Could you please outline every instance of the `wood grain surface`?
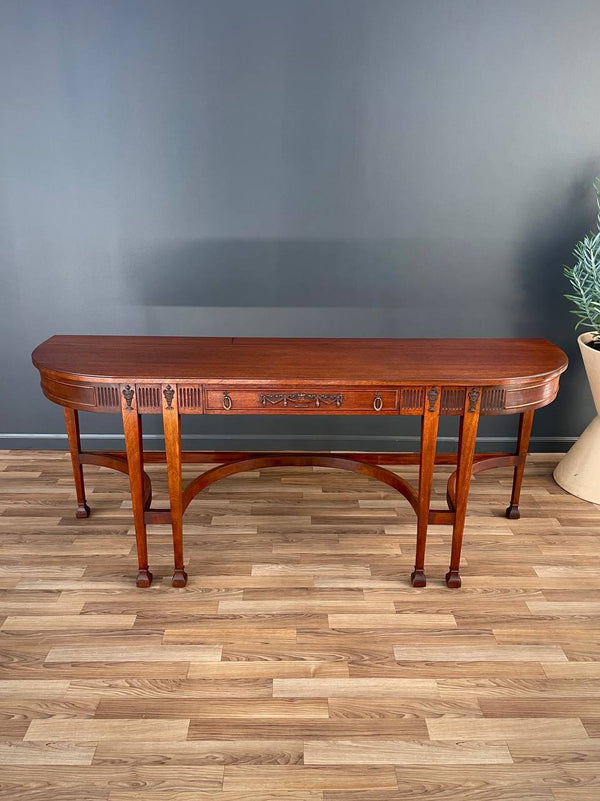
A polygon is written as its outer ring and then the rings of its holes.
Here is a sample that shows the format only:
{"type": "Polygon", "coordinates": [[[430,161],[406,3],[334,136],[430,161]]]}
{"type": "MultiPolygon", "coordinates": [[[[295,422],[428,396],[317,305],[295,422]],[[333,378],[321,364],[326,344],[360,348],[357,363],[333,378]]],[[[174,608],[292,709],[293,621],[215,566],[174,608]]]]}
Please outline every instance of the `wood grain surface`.
{"type": "MultiPolygon", "coordinates": [[[[430,526],[428,546],[429,586],[412,588],[408,578],[415,554],[414,512],[397,492],[367,477],[319,468],[278,468],[235,475],[209,488],[190,505],[184,536],[191,572],[186,589],[171,588],[171,527],[147,526],[155,584],[143,591],[130,584],[136,553],[127,476],[94,466],[85,466],[91,518],[76,520],[70,456],[59,452],[4,451],[0,453],[0,798],[27,801],[406,801],[419,798],[476,801],[585,801],[600,798],[600,568],[594,565],[600,534],[600,509],[561,492],[550,476],[558,457],[538,454],[527,463],[519,521],[502,516],[513,479],[511,467],[477,475],[472,483],[460,593],[446,589],[443,579],[453,537],[448,527],[430,526]]],[[[164,465],[149,464],[158,504],[169,496],[164,465]]],[[[443,499],[450,468],[439,467],[432,487],[434,502],[443,499]]],[[[398,473],[415,481],[418,465],[398,468],[398,473]]],[[[183,465],[184,484],[202,467],[183,465]]]]}
{"type": "Polygon", "coordinates": [[[338,383],[342,382],[415,383],[427,381],[433,384],[472,383],[510,384],[525,379],[541,380],[566,369],[567,360],[563,351],[545,339],[422,339],[366,339],[198,337],[73,336],[56,335],[40,344],[32,354],[33,365],[58,377],[88,377],[95,380],[173,380],[200,379],[206,382],[236,381],[240,383],[262,381],[338,383]]]}

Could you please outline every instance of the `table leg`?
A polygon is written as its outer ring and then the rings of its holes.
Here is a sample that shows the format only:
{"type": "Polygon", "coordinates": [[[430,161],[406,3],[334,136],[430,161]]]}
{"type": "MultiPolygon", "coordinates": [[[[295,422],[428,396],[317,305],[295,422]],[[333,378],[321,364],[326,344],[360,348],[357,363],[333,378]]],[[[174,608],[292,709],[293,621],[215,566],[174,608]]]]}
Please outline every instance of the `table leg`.
{"type": "Polygon", "coordinates": [[[512,520],[520,519],[519,504],[520,494],[532,427],[535,410],[530,410],[520,414],[517,447],[517,454],[519,461],[514,470],[513,484],[510,504],[506,510],[506,517],[512,520]]]}
{"type": "Polygon", "coordinates": [[[417,518],[417,539],[414,571],[411,575],[411,582],[413,587],[426,587],[426,579],[424,567],[427,531],[436,452],[441,396],[441,391],[439,387],[431,387],[427,390],[424,411],[421,420],[421,445],[418,489],[419,493],[419,498],[417,518]]]}
{"type": "Polygon", "coordinates": [[[137,410],[135,395],[127,384],[125,391],[128,398],[123,397],[122,408],[122,415],[132,502],[139,570],[136,582],[137,586],[141,588],[149,587],[152,581],[152,575],[148,568],[146,525],[144,516],[143,450],[141,417],[137,410]]]}
{"type": "Polygon", "coordinates": [[[174,571],[172,579],[172,587],[185,587],[187,583],[187,574],[184,569],[183,552],[183,492],[181,446],[181,420],[178,408],[177,392],[168,384],[162,391],[163,401],[162,408],[170,504],[174,559],[174,571]]]}
{"type": "Polygon", "coordinates": [[[455,509],[455,516],[453,525],[452,546],[449,570],[446,575],[446,583],[449,588],[457,588],[461,586],[461,581],[459,569],[462,545],[474,456],[481,401],[481,388],[472,388],[466,392],[464,409],[460,421],[459,432],[455,509]]]}
{"type": "Polygon", "coordinates": [[[90,509],[86,501],[83,468],[79,458],[81,451],[81,446],[78,411],[68,407],[63,407],[65,419],[72,465],[78,505],[75,515],[78,518],[87,518],[90,514],[90,509]]]}

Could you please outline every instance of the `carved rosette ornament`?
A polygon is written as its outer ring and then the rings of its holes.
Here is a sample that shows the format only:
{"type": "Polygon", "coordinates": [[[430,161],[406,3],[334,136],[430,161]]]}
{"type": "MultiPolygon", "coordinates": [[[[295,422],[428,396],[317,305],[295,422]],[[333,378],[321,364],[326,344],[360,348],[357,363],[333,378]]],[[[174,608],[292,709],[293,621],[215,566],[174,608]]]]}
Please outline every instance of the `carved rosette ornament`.
{"type": "Polygon", "coordinates": [[[132,402],[134,395],[134,391],[128,383],[125,388],[122,390],[122,394],[126,402],[126,410],[133,411],[132,402]]]}
{"type": "Polygon", "coordinates": [[[175,394],[175,390],[168,384],[163,391],[164,396],[166,401],[166,410],[173,410],[172,402],[175,394]]]}
{"type": "Polygon", "coordinates": [[[468,394],[470,404],[469,409],[470,412],[476,412],[477,407],[477,403],[481,392],[477,389],[471,389],[468,394]]]}
{"type": "Polygon", "coordinates": [[[438,390],[433,386],[427,393],[429,403],[429,407],[428,412],[435,412],[436,404],[439,394],[438,390]]]}

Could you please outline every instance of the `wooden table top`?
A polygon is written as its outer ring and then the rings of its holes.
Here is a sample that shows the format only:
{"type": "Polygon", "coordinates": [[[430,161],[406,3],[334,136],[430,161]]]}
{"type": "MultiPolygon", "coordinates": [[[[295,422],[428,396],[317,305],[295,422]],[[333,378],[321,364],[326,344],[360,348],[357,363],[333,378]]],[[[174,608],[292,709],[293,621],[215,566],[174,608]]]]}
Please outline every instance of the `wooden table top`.
{"type": "Polygon", "coordinates": [[[316,382],[320,384],[359,383],[407,384],[424,382],[443,385],[509,385],[533,379],[547,380],[562,373],[567,367],[568,359],[561,349],[544,339],[490,339],[292,338],[237,338],[114,336],[80,336],[58,335],[50,338],[37,347],[32,354],[33,363],[41,371],[58,377],[118,381],[201,380],[205,382],[228,380],[240,383],[267,382],[316,382]]]}

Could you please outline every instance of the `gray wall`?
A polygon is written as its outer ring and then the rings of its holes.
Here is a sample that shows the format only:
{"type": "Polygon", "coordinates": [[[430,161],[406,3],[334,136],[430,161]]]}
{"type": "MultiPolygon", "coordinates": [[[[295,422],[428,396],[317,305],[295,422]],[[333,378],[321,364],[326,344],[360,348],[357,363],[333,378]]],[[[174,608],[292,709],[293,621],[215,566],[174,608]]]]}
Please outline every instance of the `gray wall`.
{"type": "MultiPolygon", "coordinates": [[[[29,357],[33,347],[52,333],[353,336],[545,336],[565,348],[573,359],[558,401],[537,415],[533,449],[563,449],[591,419],[593,408],[577,353],[561,270],[575,242],[594,222],[593,176],[599,172],[599,0],[139,0],[0,0],[0,340],[1,344],[0,447],[64,447],[64,440],[37,436],[63,433],[62,411],[43,398],[29,357]]],[[[386,418],[290,419],[185,419],[186,432],[197,447],[411,447],[416,421],[386,418]]],[[[481,432],[491,448],[513,436],[515,419],[484,420],[481,432]]],[[[96,415],[83,417],[86,432],[118,434],[119,418],[96,415]]],[[[456,433],[448,420],[444,437],[456,433]]],[[[147,428],[158,437],[155,419],[147,428]]]]}

